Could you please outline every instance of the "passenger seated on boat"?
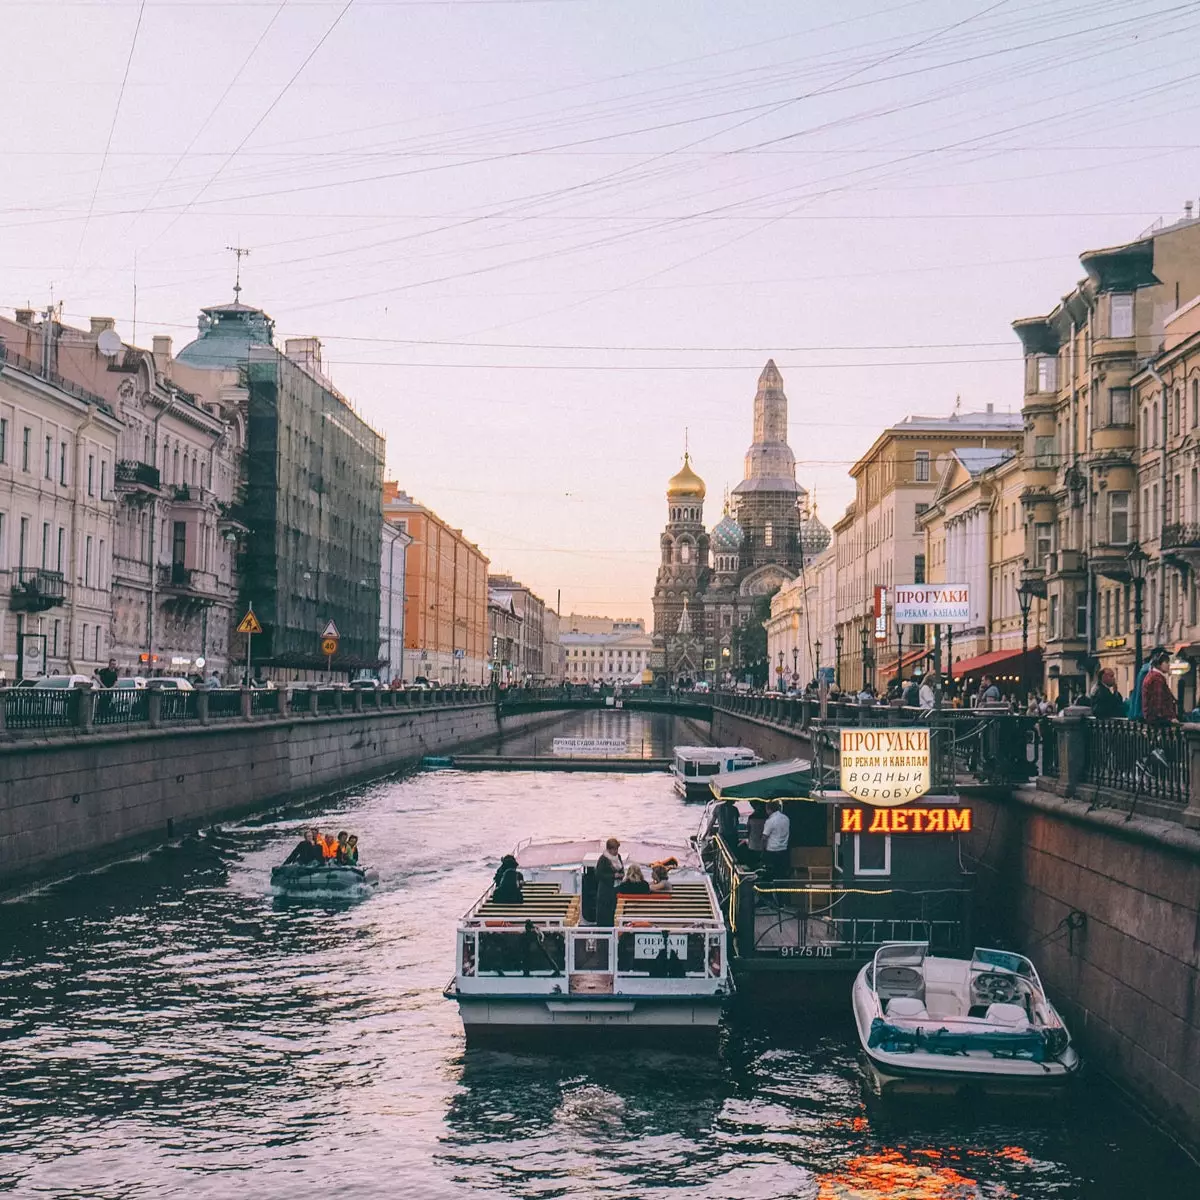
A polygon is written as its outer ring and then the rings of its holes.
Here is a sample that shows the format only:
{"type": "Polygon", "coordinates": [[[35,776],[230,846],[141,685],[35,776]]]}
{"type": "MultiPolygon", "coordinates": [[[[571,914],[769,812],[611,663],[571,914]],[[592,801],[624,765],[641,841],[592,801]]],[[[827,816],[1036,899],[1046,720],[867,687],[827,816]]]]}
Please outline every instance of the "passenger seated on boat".
{"type": "Polygon", "coordinates": [[[304,839],[298,844],[284,861],[285,865],[291,864],[304,865],[321,863],[323,859],[323,851],[317,840],[320,834],[314,829],[310,829],[304,834],[304,839]]]}
{"type": "Polygon", "coordinates": [[[524,899],[521,887],[523,878],[518,868],[518,861],[511,853],[502,858],[501,863],[494,876],[493,902],[499,904],[522,904],[524,899]]]}
{"type": "Polygon", "coordinates": [[[662,863],[652,865],[652,877],[647,889],[652,893],[669,893],[671,889],[668,868],[662,863]]]}
{"type": "Polygon", "coordinates": [[[344,862],[344,856],[348,849],[348,843],[349,835],[347,831],[340,831],[334,844],[334,852],[332,857],[336,863],[341,864],[344,862]]]}
{"type": "Polygon", "coordinates": [[[358,860],[357,835],[349,835],[344,847],[339,846],[337,861],[339,865],[357,866],[358,860]]]}
{"type": "Polygon", "coordinates": [[[650,884],[646,882],[640,867],[635,864],[631,864],[626,871],[623,879],[616,890],[619,895],[628,895],[649,894],[652,889],[650,884]]]}
{"type": "Polygon", "coordinates": [[[325,835],[317,833],[317,841],[322,851],[323,859],[328,862],[336,859],[338,840],[331,835],[325,835]]]}

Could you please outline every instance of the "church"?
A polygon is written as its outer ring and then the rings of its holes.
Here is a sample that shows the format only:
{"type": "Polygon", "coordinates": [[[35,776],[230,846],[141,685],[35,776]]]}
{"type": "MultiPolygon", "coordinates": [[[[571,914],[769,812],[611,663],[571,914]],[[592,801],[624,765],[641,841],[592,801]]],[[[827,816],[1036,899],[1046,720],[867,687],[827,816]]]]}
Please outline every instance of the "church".
{"type": "Polygon", "coordinates": [[[709,532],[704,525],[705,485],[685,452],[683,468],[667,482],[667,522],[660,540],[661,558],[655,586],[652,664],[657,685],[704,679],[715,684],[737,679],[745,665],[737,661],[736,630],[751,620],[757,601],[795,577],[804,565],[828,546],[832,535],[817,517],[806,490],[795,481],[795,459],[787,441],[787,401],[779,368],[770,359],[761,373],[753,406],[753,441],[745,456],[744,477],[725,502],[723,517],[709,532]]]}

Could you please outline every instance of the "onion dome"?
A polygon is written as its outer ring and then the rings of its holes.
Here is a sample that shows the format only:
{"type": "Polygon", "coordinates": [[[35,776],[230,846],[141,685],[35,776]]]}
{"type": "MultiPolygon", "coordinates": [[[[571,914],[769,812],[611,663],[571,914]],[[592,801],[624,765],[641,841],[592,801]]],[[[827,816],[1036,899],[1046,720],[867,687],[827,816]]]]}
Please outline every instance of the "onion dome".
{"type": "Polygon", "coordinates": [[[810,558],[822,552],[830,545],[832,538],[831,531],[818,519],[815,506],[810,510],[804,513],[800,523],[800,542],[802,551],[806,558],[810,558]]]}
{"type": "Polygon", "coordinates": [[[736,520],[727,512],[713,529],[710,536],[712,547],[717,551],[737,552],[740,548],[744,539],[744,531],[736,520]]]}
{"type": "Polygon", "coordinates": [[[690,455],[685,453],[683,468],[668,481],[667,495],[668,499],[690,499],[703,500],[706,493],[704,481],[690,467],[690,455]]]}

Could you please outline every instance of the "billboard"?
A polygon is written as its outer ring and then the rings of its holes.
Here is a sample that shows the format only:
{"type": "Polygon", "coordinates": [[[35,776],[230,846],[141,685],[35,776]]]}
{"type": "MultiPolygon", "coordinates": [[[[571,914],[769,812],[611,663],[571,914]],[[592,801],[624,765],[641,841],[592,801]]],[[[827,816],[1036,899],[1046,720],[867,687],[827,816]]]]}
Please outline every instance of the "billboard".
{"type": "Polygon", "coordinates": [[[882,586],[876,586],[874,590],[874,616],[875,620],[874,637],[875,642],[885,642],[888,638],[888,621],[887,617],[888,605],[888,599],[887,588],[882,586]]]}
{"type": "Polygon", "coordinates": [[[971,618],[969,584],[912,584],[896,585],[894,589],[894,621],[898,624],[957,624],[969,622],[971,618]]]}
{"type": "Polygon", "coordinates": [[[927,793],[931,786],[930,751],[930,730],[926,728],[841,728],[840,733],[840,779],[842,791],[872,806],[888,807],[906,804],[927,793]]]}

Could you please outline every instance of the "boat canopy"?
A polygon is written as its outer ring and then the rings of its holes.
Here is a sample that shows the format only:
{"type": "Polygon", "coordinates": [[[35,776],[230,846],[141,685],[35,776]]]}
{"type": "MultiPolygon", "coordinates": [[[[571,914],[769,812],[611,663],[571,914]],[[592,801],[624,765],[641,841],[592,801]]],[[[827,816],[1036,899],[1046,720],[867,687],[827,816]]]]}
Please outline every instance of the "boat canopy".
{"type": "Polygon", "coordinates": [[[824,796],[810,794],[818,783],[819,771],[815,764],[808,760],[796,758],[716,775],[711,782],[711,791],[720,800],[807,800],[819,803],[827,802],[824,796]]]}
{"type": "MultiPolygon", "coordinates": [[[[518,844],[513,851],[521,868],[541,868],[574,867],[590,863],[605,850],[605,838],[553,842],[538,842],[526,841],[518,844]]],[[[680,867],[701,872],[704,867],[695,851],[685,846],[665,843],[653,843],[630,840],[621,840],[621,855],[626,864],[635,863],[644,867],[671,857],[676,859],[680,867]]]]}

